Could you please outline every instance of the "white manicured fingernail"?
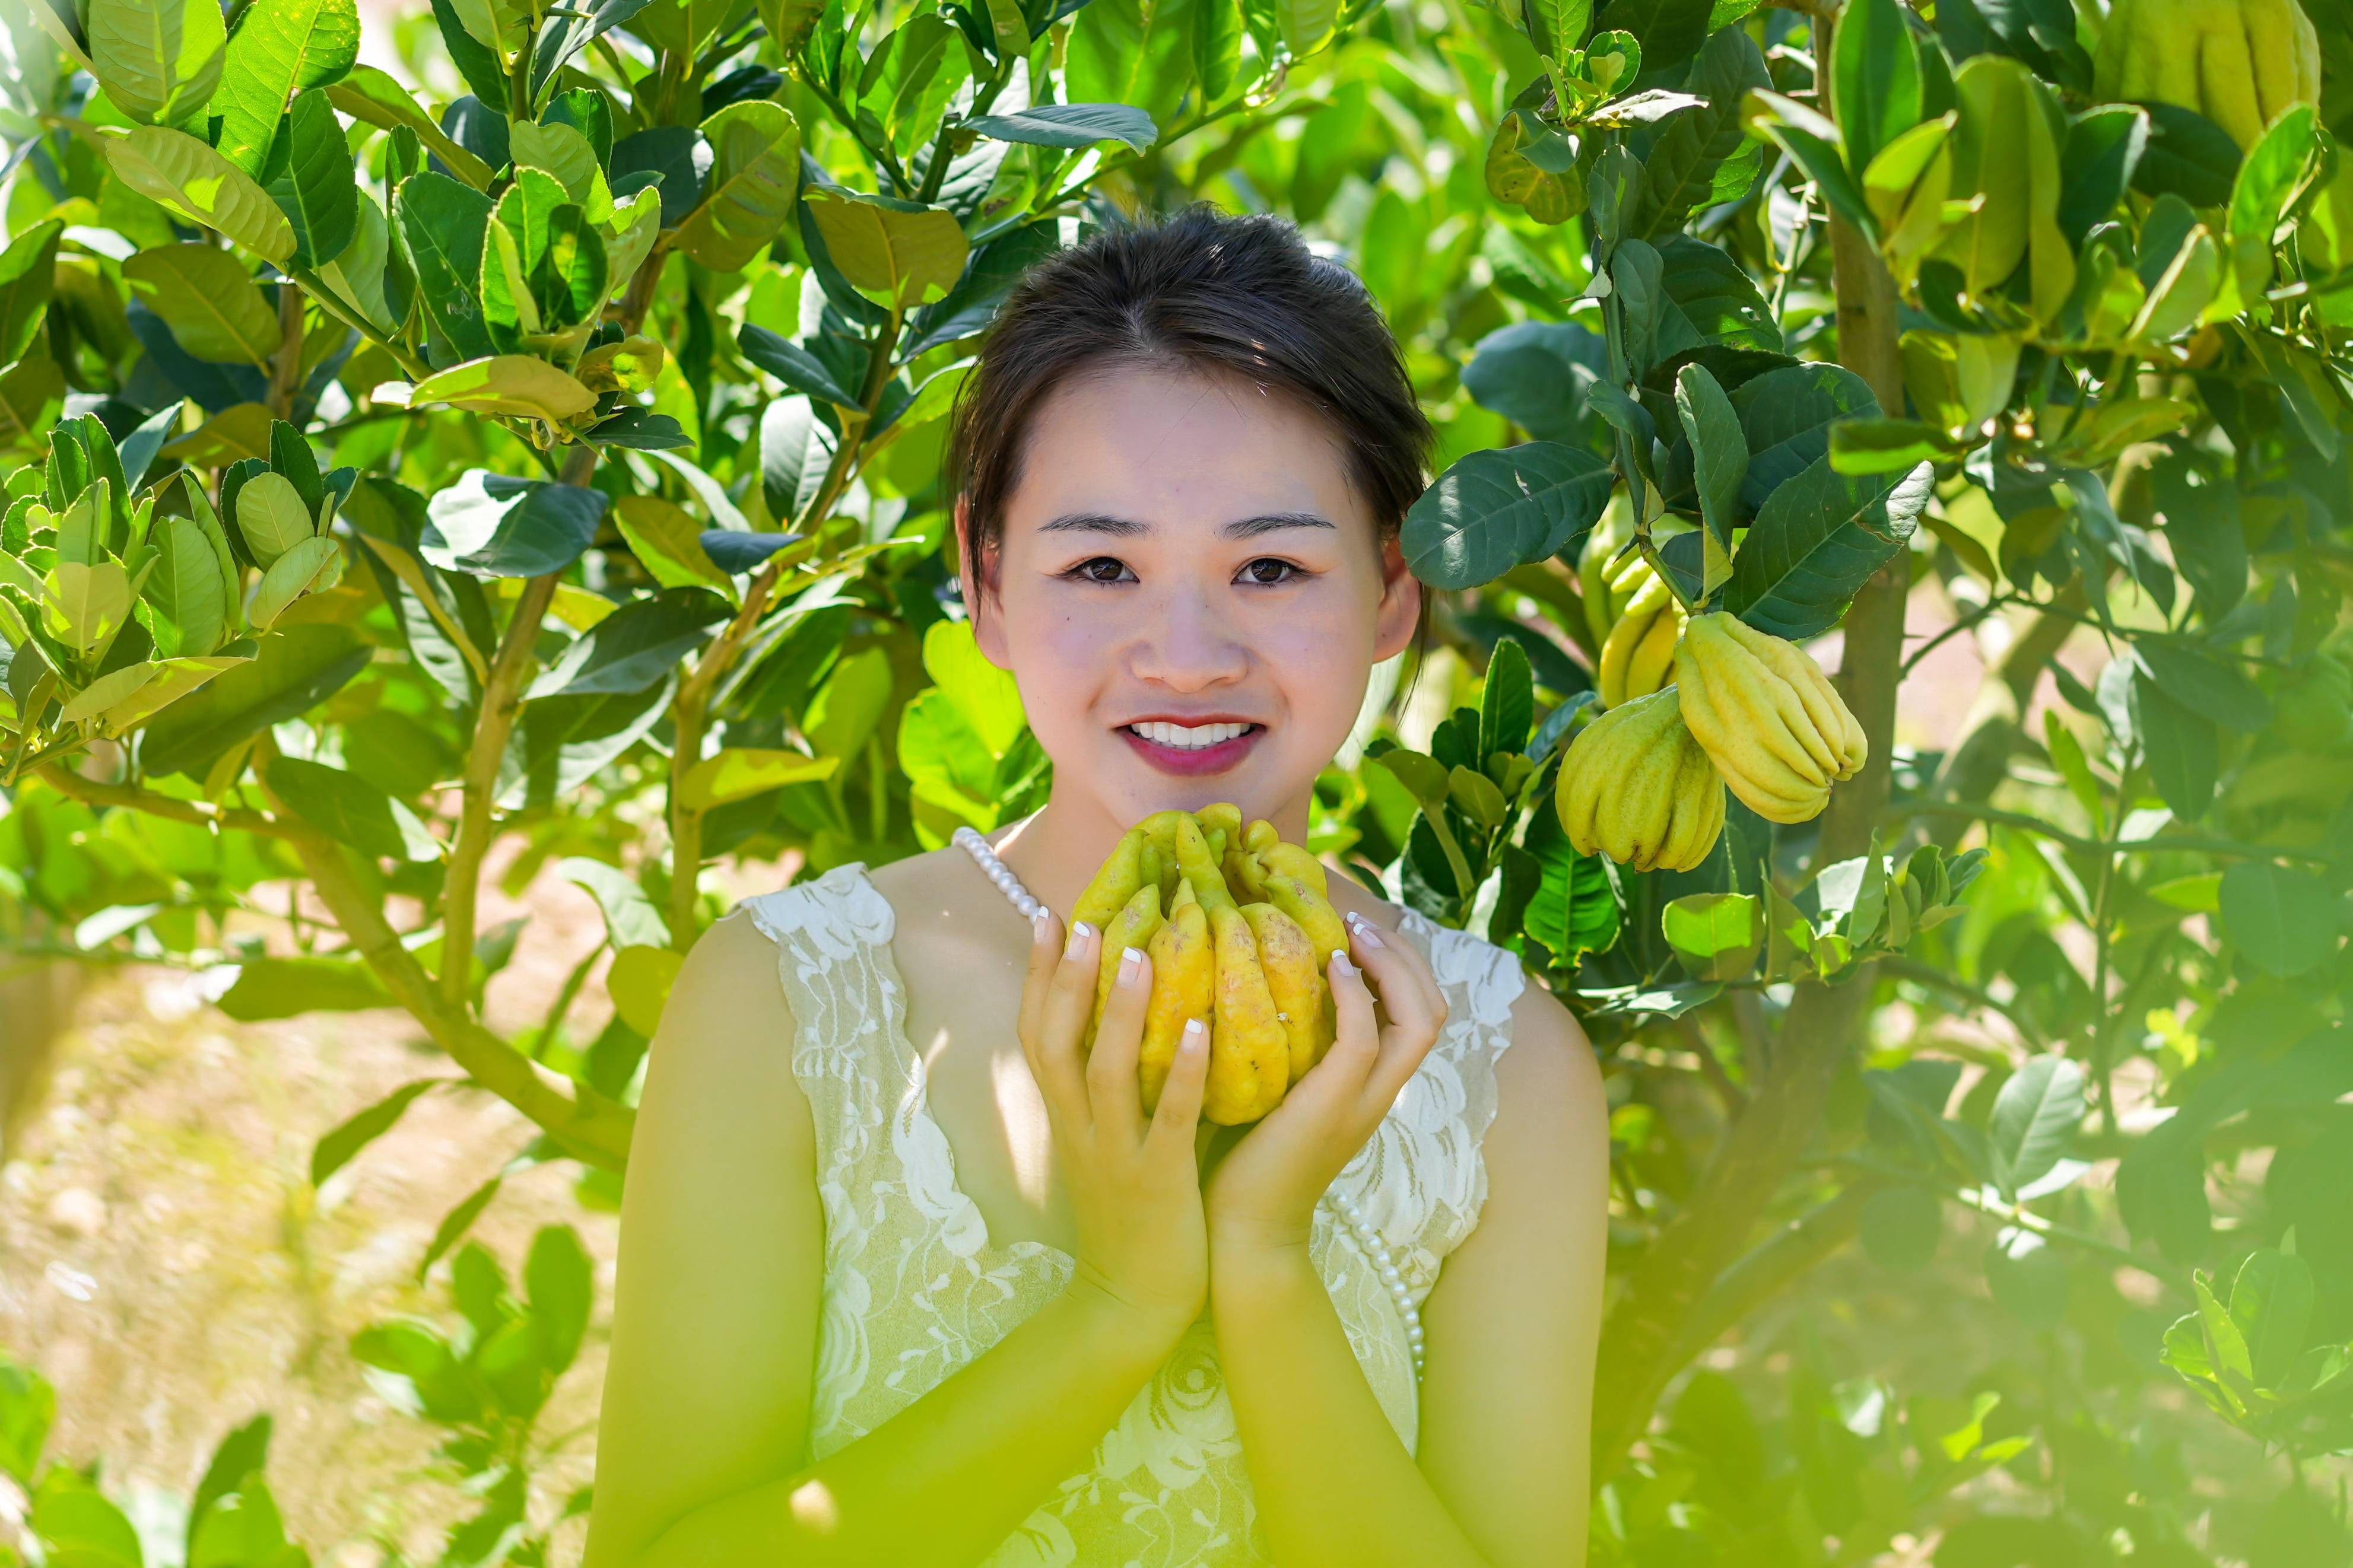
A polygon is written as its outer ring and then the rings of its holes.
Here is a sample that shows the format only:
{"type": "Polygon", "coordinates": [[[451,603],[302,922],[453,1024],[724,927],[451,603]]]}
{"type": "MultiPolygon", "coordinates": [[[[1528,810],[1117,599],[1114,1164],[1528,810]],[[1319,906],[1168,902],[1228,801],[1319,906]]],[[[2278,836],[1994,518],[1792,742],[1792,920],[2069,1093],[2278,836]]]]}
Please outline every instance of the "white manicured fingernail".
{"type": "Polygon", "coordinates": [[[1356,973],[1356,966],[1351,963],[1344,950],[1335,949],[1331,954],[1334,968],[1342,977],[1356,973]]]}
{"type": "Polygon", "coordinates": [[[1069,933],[1064,954],[1065,958],[1077,958],[1083,951],[1086,940],[1092,935],[1092,928],[1087,921],[1077,921],[1072,924],[1069,933]]]}
{"type": "Polygon", "coordinates": [[[1379,949],[1386,945],[1369,921],[1359,921],[1355,928],[1356,939],[1371,948],[1379,949]]]}
{"type": "Polygon", "coordinates": [[[1124,948],[1116,982],[1122,988],[1132,988],[1140,971],[1145,956],[1144,952],[1135,947],[1131,946],[1124,948]]]}
{"type": "Polygon", "coordinates": [[[1208,1031],[1201,1020],[1195,1018],[1187,1021],[1183,1031],[1180,1043],[1180,1051],[1190,1054],[1201,1050],[1206,1043],[1208,1031]]]}

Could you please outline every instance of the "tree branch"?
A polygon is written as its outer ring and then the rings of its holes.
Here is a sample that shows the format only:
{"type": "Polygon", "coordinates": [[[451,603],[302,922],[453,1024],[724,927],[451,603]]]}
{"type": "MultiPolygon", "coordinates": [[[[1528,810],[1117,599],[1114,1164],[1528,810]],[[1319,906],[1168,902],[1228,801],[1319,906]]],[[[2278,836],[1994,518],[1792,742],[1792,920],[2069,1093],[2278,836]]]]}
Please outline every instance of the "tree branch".
{"type": "MultiPolygon", "coordinates": [[[[469,995],[480,866],[492,837],[493,797],[512,727],[521,708],[522,687],[535,662],[535,645],[561,572],[528,578],[485,681],[467,758],[459,819],[444,880],[442,959],[439,983],[444,1005],[463,1009],[469,995]]],[[[594,447],[577,445],[565,462],[559,482],[584,485],[597,461],[594,447]]]]}
{"type": "MultiPolygon", "coordinates": [[[[1595,1395],[1596,1426],[1591,1478],[1595,1486],[1610,1478],[1648,1424],[1659,1395],[1690,1354],[1701,1304],[1747,1247],[1756,1225],[1806,1152],[1874,985],[1865,973],[1835,987],[1816,983],[1799,985],[1783,1021],[1768,1073],[1757,1084],[1748,1107],[1716,1149],[1683,1210],[1665,1227],[1635,1269],[1608,1321],[1595,1395]]],[[[1827,864],[1865,852],[1889,795],[1896,689],[1900,682],[1907,563],[1901,554],[1865,584],[1847,614],[1839,688],[1867,735],[1870,761],[1854,777],[1835,787],[1822,819],[1816,863],[1827,864]]],[[[1865,380],[1886,409],[1904,406],[1894,288],[1884,266],[1867,240],[1834,214],[1831,219],[1840,362],[1865,380]]],[[[1831,26],[1818,16],[1815,26],[1816,59],[1831,58],[1831,26]]]]}
{"type": "Polygon", "coordinates": [[[237,807],[223,807],[204,800],[184,800],[132,784],[100,783],[72,772],[59,763],[40,764],[37,775],[59,791],[90,805],[120,807],[194,825],[238,830],[282,838],[294,837],[294,830],[273,816],[237,807]]]}

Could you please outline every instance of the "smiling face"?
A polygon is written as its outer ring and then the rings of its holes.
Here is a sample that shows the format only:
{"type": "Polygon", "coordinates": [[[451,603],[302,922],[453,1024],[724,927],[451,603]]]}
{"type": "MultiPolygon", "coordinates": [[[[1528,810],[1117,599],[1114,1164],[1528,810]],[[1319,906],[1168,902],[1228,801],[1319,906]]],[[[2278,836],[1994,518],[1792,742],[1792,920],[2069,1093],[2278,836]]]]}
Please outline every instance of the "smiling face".
{"type": "Polygon", "coordinates": [[[1025,442],[985,597],[966,565],[965,590],[981,650],[1015,677],[1032,727],[1054,765],[1054,812],[1098,814],[1122,828],[1155,810],[1229,801],[1303,838],[1309,791],[1355,723],[1373,662],[1400,651],[1412,637],[1419,590],[1348,478],[1345,452],[1316,416],[1290,399],[1234,379],[1124,366],[1066,381],[1039,406],[1025,442]]]}

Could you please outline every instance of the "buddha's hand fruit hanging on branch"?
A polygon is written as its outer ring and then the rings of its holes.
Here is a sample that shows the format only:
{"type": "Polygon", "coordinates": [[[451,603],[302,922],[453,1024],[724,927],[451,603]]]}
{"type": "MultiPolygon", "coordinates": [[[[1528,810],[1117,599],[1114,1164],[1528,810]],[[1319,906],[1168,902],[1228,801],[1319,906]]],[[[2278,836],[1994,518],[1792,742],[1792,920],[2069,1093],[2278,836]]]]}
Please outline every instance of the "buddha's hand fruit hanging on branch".
{"type": "MultiPolygon", "coordinates": [[[[1639,870],[1694,868],[1705,859],[1724,827],[1725,787],[1754,812],[1778,824],[1807,822],[1825,808],[1832,784],[1853,776],[1867,760],[1868,745],[1861,726],[1813,658],[1792,644],[1719,612],[1689,616],[1672,649],[1672,684],[1646,695],[1631,695],[1578,732],[1562,761],[1555,802],[1563,828],[1580,854],[1600,853],[1639,870]]],[[[1655,612],[1656,624],[1672,626],[1671,611],[1655,612]]]]}
{"type": "Polygon", "coordinates": [[[1202,1114],[1210,1122],[1234,1126],[1261,1119],[1328,1049],[1337,1026],[1324,964],[1347,944],[1345,931],[1327,898],[1324,869],[1304,847],[1283,842],[1266,820],[1243,824],[1238,806],[1220,803],[1193,813],[1170,809],[1147,817],[1124,835],[1072,909],[1072,918],[1102,930],[1102,969],[1085,1043],[1091,1047],[1124,948],[1143,949],[1152,961],[1152,985],[1138,1058],[1144,1109],[1155,1110],[1185,1024],[1197,1016],[1210,1024],[1210,1053],[1202,1114]]]}

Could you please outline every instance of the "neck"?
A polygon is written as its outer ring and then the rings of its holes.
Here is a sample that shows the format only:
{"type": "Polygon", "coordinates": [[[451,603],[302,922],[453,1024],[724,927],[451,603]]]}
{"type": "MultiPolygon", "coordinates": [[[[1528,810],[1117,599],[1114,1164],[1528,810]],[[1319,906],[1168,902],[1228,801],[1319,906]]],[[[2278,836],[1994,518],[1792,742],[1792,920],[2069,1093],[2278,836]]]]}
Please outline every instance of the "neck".
{"type": "MultiPolygon", "coordinates": [[[[1119,820],[1098,801],[1055,790],[1040,811],[1013,827],[995,847],[997,855],[1032,895],[1065,917],[1133,822],[1119,820]]],[[[1294,843],[1306,842],[1312,786],[1268,816],[1282,839],[1294,843]]]]}

